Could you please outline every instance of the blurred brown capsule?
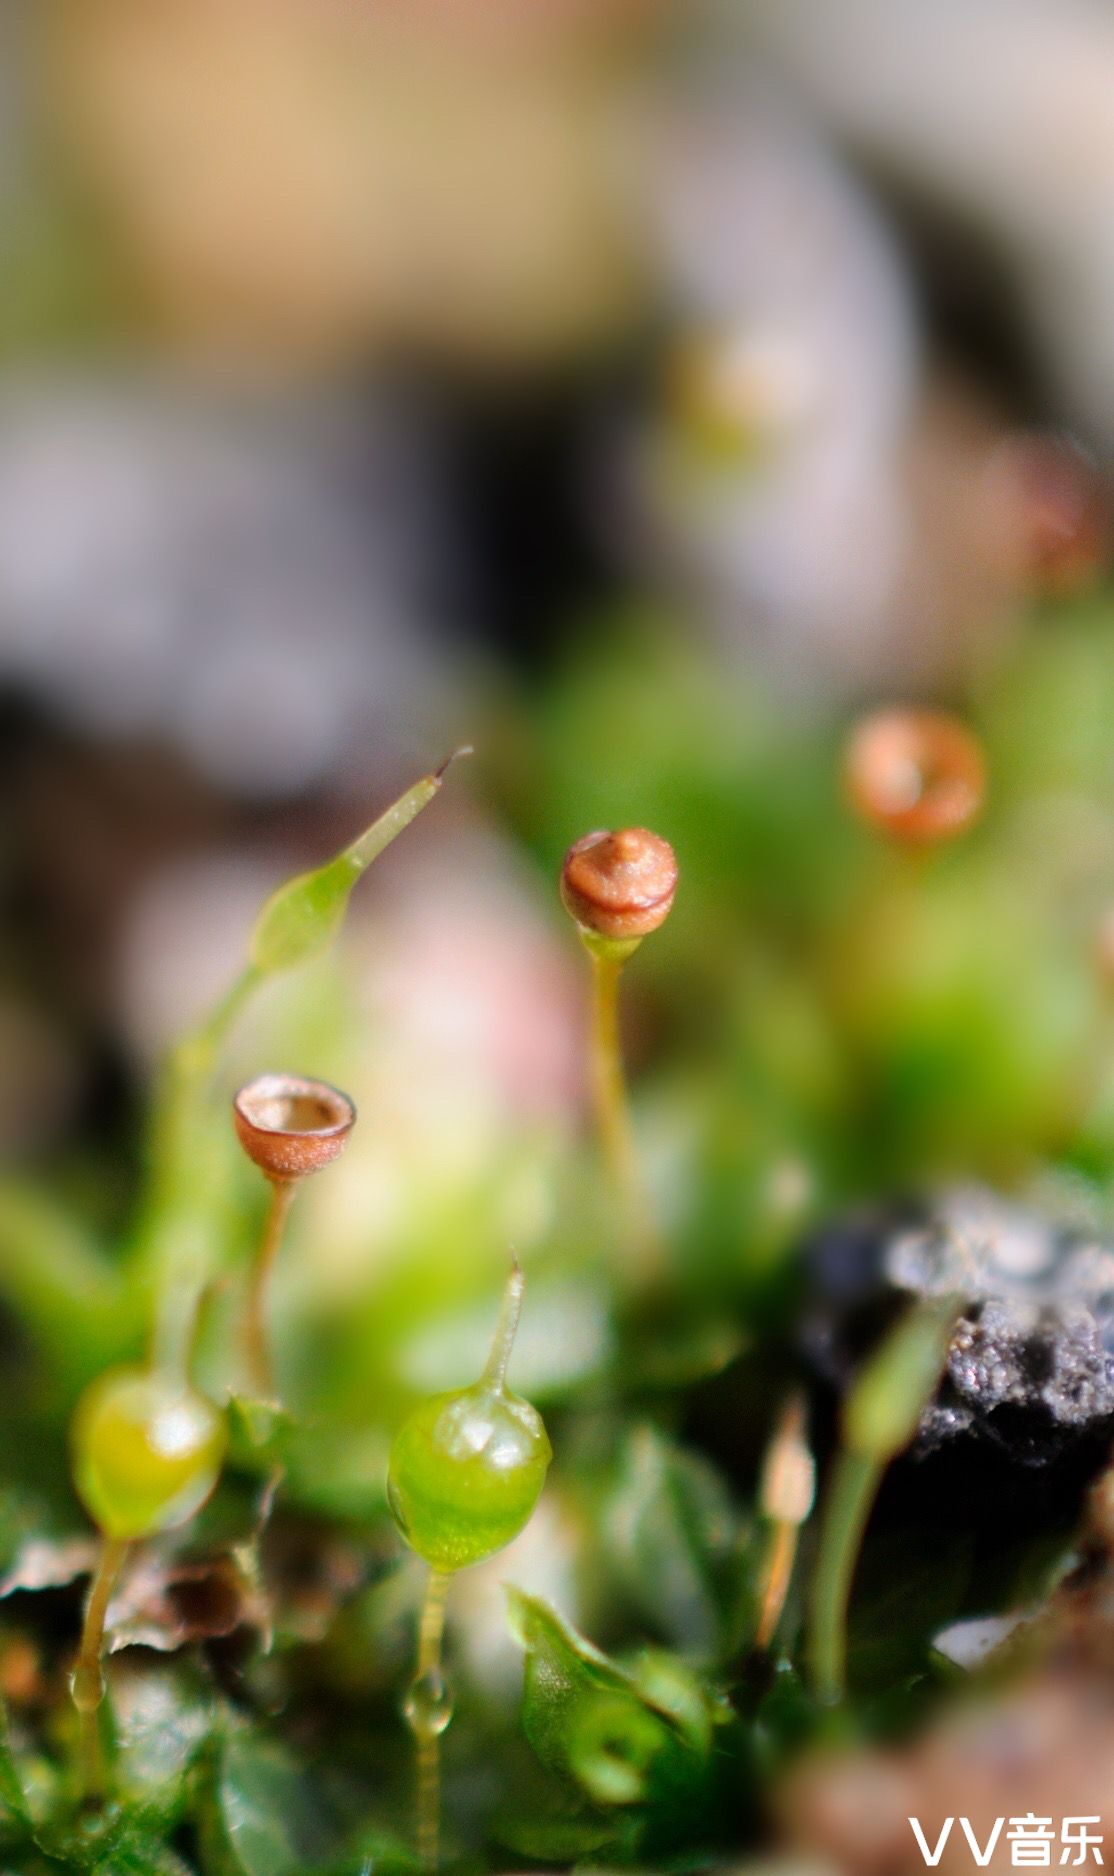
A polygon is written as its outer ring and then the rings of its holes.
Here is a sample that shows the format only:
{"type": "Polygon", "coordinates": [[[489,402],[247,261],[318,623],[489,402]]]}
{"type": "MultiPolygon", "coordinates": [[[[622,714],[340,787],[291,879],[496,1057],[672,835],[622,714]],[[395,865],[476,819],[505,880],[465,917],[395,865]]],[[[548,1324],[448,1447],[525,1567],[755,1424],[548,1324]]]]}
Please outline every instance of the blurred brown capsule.
{"type": "Polygon", "coordinates": [[[1031,435],[1010,439],[999,452],[999,472],[1005,482],[1011,520],[1010,534],[1017,573],[1026,586],[1054,597],[1064,597],[1084,590],[1097,581],[1110,560],[1112,521],[1110,497],[1100,472],[1084,452],[1068,439],[1053,436],[1031,435]]]}
{"type": "Polygon", "coordinates": [[[16,1634],[6,1641],[0,1654],[0,1690],[6,1703],[19,1707],[28,1706],[42,1698],[48,1690],[38,1649],[35,1643],[26,1635],[16,1634]]]}
{"type": "Polygon", "coordinates": [[[330,1164],[343,1151],[356,1118],[356,1109],[349,1097],[326,1082],[273,1072],[258,1077],[240,1089],[233,1101],[235,1130],[245,1151],[271,1181],[293,1182],[330,1164]]]}
{"type": "Polygon", "coordinates": [[[581,927],[596,936],[615,941],[638,940],[656,930],[670,913],[679,873],[673,849],[667,841],[643,828],[630,828],[614,832],[598,831],[587,834],[569,848],[562,865],[560,887],[563,904],[581,927]]]}
{"type": "Polygon", "coordinates": [[[973,734],[956,718],[929,710],[895,710],[880,711],[861,722],[852,733],[845,760],[845,785],[851,805],[862,819],[902,842],[925,845],[954,838],[966,830],[980,814],[986,793],[986,767],[982,748],[973,734]]]}

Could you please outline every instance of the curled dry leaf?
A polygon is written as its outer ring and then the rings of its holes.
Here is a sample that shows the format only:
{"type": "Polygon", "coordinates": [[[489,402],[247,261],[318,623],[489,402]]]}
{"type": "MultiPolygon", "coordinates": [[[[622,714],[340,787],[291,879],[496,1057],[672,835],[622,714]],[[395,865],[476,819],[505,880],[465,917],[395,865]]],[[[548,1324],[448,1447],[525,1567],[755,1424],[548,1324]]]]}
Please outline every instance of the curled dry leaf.
{"type": "Polygon", "coordinates": [[[170,1561],[153,1553],[144,1557],[127,1573],[109,1609],[110,1653],[140,1645],[167,1653],[192,1644],[226,1638],[241,1629],[268,1630],[269,1612],[262,1590],[247,1577],[231,1555],[192,1562],[170,1561]]]}
{"type": "Polygon", "coordinates": [[[0,1581],[0,1599],[19,1592],[35,1592],[68,1587],[81,1577],[91,1573],[96,1563],[98,1544],[94,1537],[80,1536],[61,1540],[41,1539],[28,1540],[19,1549],[8,1571],[0,1581]]]}

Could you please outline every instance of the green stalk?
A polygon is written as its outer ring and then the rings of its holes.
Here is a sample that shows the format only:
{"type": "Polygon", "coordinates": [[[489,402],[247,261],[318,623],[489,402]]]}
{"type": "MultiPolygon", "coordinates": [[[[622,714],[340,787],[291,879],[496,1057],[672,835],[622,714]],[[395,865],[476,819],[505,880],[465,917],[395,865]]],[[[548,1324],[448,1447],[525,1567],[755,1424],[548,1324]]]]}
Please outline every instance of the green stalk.
{"type": "Polygon", "coordinates": [[[591,947],[592,973],[592,1000],[590,1050],[591,1085],[599,1133],[608,1170],[619,1199],[628,1209],[637,1204],[637,1178],[628,1098],[623,1068],[619,1026],[619,993],[624,959],[591,947]]]}
{"type": "Polygon", "coordinates": [[[86,1605],[80,1648],[71,1682],[71,1695],[79,1717],[79,1766],[82,1800],[87,1803],[99,1803],[106,1796],[107,1778],[101,1735],[101,1708],[105,1693],[103,1662],[105,1620],[112,1594],[129,1548],[127,1540],[105,1538],[91,1582],[86,1605]]]}
{"type": "Polygon", "coordinates": [[[833,1705],[842,1701],[846,1694],[847,1621],[854,1575],[865,1531],[883,1476],[884,1466],[880,1461],[843,1449],[837,1456],[824,1507],[816,1566],[811,1589],[808,1654],[814,1688],[821,1701],[833,1705]]]}
{"type": "Polygon", "coordinates": [[[864,1534],[886,1467],[914,1440],[920,1419],[938,1384],[961,1308],[960,1298],[951,1295],[926,1299],[912,1306],[866,1362],[847,1396],[842,1417],[842,1445],[836,1457],[825,1501],[811,1597],[808,1652],[816,1691],[821,1699],[831,1703],[843,1700],[846,1690],[847,1618],[854,1573],[864,1534]]]}
{"type": "Polygon", "coordinates": [[[416,1672],[403,1710],[416,1744],[416,1815],[418,1856],[426,1876],[435,1876],[440,1862],[441,1794],[441,1736],[452,1718],[452,1698],[443,1676],[443,1645],[447,1595],[452,1581],[450,1572],[430,1569],[420,1615],[416,1672]]]}

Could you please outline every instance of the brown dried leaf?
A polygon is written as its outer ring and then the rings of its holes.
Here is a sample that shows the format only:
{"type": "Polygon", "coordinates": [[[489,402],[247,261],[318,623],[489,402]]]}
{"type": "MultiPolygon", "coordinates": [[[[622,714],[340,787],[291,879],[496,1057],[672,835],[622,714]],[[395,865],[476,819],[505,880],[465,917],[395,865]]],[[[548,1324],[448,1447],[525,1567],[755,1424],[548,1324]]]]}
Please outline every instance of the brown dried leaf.
{"type": "Polygon", "coordinates": [[[99,1547],[96,1538],[82,1536],[61,1540],[32,1539],[22,1545],[6,1575],[0,1581],[0,1599],[17,1592],[33,1592],[67,1587],[82,1576],[90,1574],[95,1566],[99,1547]]]}
{"type": "Polygon", "coordinates": [[[148,1553],[124,1577],[108,1611],[109,1650],[112,1654],[130,1646],[144,1646],[168,1653],[195,1643],[225,1638],[242,1628],[267,1632],[269,1613],[260,1589],[246,1577],[233,1557],[225,1556],[194,1562],[169,1561],[156,1553],[148,1553]]]}

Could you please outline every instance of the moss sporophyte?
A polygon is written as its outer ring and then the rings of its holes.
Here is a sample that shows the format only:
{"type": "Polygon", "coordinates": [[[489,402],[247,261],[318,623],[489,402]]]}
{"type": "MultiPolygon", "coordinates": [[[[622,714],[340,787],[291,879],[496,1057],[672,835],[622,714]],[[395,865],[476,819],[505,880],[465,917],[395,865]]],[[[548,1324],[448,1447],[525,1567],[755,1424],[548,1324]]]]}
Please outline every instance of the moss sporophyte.
{"type": "Polygon", "coordinates": [[[107,1607],[129,1546],[185,1523],[201,1508],[216,1486],[227,1447],[226,1423],[217,1407],[182,1378],[140,1366],[113,1369],[93,1382],[78,1403],[71,1434],[74,1483],[84,1506],[102,1534],[102,1548],[88,1598],[80,1649],[70,1687],[80,1719],[83,1787],[87,1797],[99,1796],[104,1784],[99,1713],[105,1690],[101,1660],[107,1607]]]}
{"type": "MultiPolygon", "coordinates": [[[[80,1721],[80,1786],[87,1802],[106,1795],[100,1719],[105,1690],[102,1658],[108,1606],[130,1546],[180,1526],[201,1508],[217,1484],[227,1447],[226,1417],[187,1378],[193,1334],[206,1281],[198,1272],[195,1249],[206,1213],[198,1205],[198,1167],[209,1164],[210,1095],[219,1049],[251,994],[267,977],[307,962],[327,950],[341,923],[352,888],[366,869],[438,794],[451,758],[419,780],[344,850],[323,866],[288,881],[265,904],[254,926],[248,964],[205,1021],[180,1042],[167,1065],[155,1129],[152,1178],[138,1233],[138,1260],[157,1284],[159,1297],[152,1364],[112,1369],[93,1382],[79,1401],[70,1430],[75,1489],[102,1537],[70,1688],[80,1721]]],[[[326,1083],[274,1075],[261,1077],[238,1092],[234,1105],[235,1128],[245,1149],[272,1184],[273,1198],[252,1274],[242,1333],[254,1382],[261,1392],[271,1387],[263,1320],[266,1286],[293,1193],[300,1178],[328,1164],[344,1147],[356,1115],[349,1099],[326,1083]]]]}
{"type": "Polygon", "coordinates": [[[514,1259],[489,1357],[480,1379],[469,1388],[433,1397],[416,1408],[398,1431],[390,1456],[387,1490],[390,1509],[403,1539],[430,1567],[420,1624],[417,1664],[404,1709],[418,1748],[418,1846],[424,1866],[435,1869],[439,1856],[440,1766],[439,1739],[452,1717],[452,1702],[441,1668],[446,1596],[454,1572],[485,1560],[511,1542],[526,1525],[540,1497],[553,1451],[536,1409],[506,1387],[507,1371],[522,1306],[525,1276],[514,1259]]]}
{"type": "Polygon", "coordinates": [[[932,846],[955,839],[969,828],[982,812],[986,791],[986,764],[980,742],[959,719],[942,712],[899,708],[880,711],[858,722],[847,745],[843,779],[850,805],[861,819],[905,846],[932,846]]]}
{"type": "Polygon", "coordinates": [[[302,1178],[331,1164],[343,1152],[357,1117],[351,1098],[327,1083],[298,1076],[272,1073],[260,1076],[239,1090],[233,1101],[234,1127],[241,1146],[271,1184],[271,1196],[263,1231],[249,1274],[242,1324],[242,1340],[249,1385],[258,1397],[273,1395],[274,1383],[265,1320],[267,1289],[295,1193],[302,1178]]]}
{"type": "Polygon", "coordinates": [[[755,1633],[755,1647],[769,1650],[777,1633],[794,1572],[800,1531],[812,1511],[815,1493],[815,1463],[805,1435],[806,1404],[800,1395],[792,1397],[783,1411],[766,1454],[759,1483],[758,1509],[769,1527],[769,1540],[761,1577],[761,1589],[755,1633]]]}
{"type": "Polygon", "coordinates": [[[592,985],[589,1060],[593,1101],[602,1149],[623,1214],[623,1223],[637,1259],[643,1266],[654,1263],[655,1242],[637,1176],[619,1030],[619,991],[623,968],[645,937],[660,928],[671,910],[678,880],[678,865],[671,845],[645,828],[628,828],[614,832],[596,831],[583,836],[568,849],[561,869],[560,892],[591,961],[592,985]]]}
{"type": "Polygon", "coordinates": [[[198,1179],[198,1167],[211,1164],[212,1097],[220,1052],[237,1021],[258,990],[271,978],[316,960],[328,950],[341,927],[353,889],[371,865],[438,795],[452,761],[470,751],[464,746],[408,788],[354,840],[325,863],[283,882],[264,903],[251,930],[246,964],[204,1020],[182,1038],[172,1052],[161,1079],[154,1119],[149,1188],[142,1205],[136,1248],[157,1294],[156,1348],[162,1362],[180,1361],[183,1322],[189,1319],[199,1282],[198,1244],[212,1223],[212,1210],[203,1202],[211,1181],[198,1179]]]}

